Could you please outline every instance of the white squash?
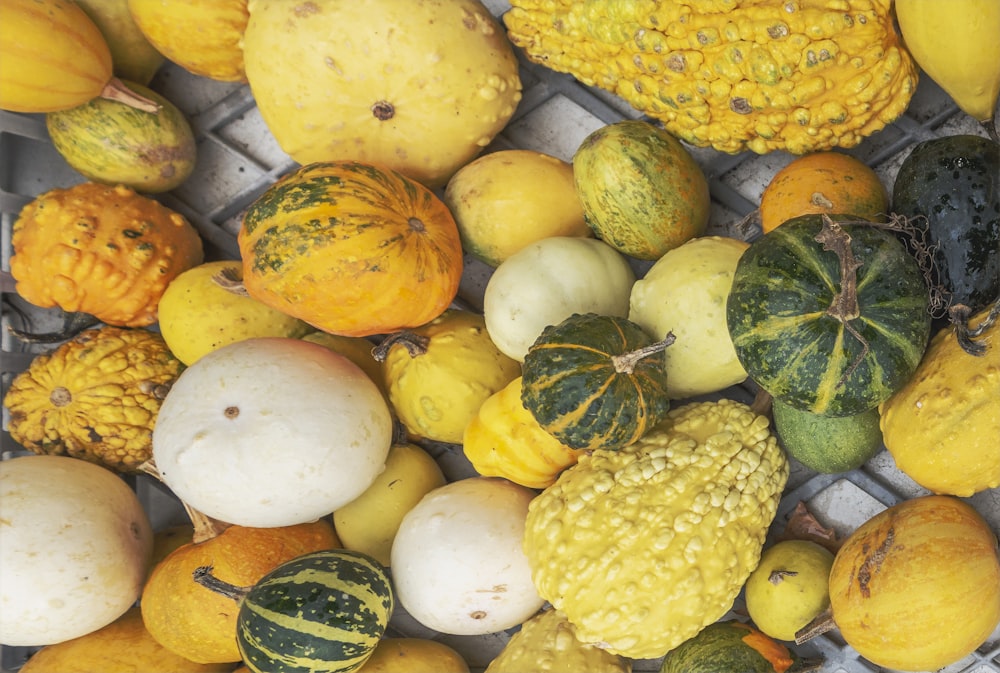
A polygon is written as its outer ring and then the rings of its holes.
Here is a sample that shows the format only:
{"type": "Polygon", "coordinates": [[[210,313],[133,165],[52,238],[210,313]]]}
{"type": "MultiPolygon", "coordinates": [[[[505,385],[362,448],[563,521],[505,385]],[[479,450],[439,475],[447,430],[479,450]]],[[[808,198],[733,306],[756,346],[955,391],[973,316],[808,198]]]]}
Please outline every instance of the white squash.
{"type": "Polygon", "coordinates": [[[392,546],[391,563],[397,598],[404,609],[421,624],[442,633],[458,635],[481,635],[507,629],[522,623],[540,609],[543,603],[533,584],[527,559],[521,547],[528,507],[535,493],[531,490],[503,479],[486,477],[472,477],[453,482],[429,492],[404,516],[392,546]]]}
{"type": "Polygon", "coordinates": [[[258,337],[230,344],[204,355],[181,374],[162,403],[153,435],[153,458],[164,482],[187,504],[212,518],[247,527],[276,527],[308,522],[329,514],[363,493],[383,470],[392,439],[392,417],[383,395],[362,369],[345,357],[315,343],[284,337],[258,337]]]}
{"type": "Polygon", "coordinates": [[[483,301],[483,312],[488,333],[499,350],[518,362],[523,362],[526,353],[545,327],[559,323],[573,314],[590,312],[624,318],[628,314],[631,288],[637,278],[626,257],[602,241],[590,238],[554,236],[530,244],[508,258],[497,267],[487,283],[483,301]]]}
{"type": "Polygon", "coordinates": [[[0,642],[12,646],[38,646],[58,643],[88,634],[110,624],[126,612],[141,594],[153,545],[152,527],[137,497],[121,478],[103,467],[75,458],[60,456],[22,456],[0,462],[0,501],[2,505],[2,534],[0,538],[0,642]]]}

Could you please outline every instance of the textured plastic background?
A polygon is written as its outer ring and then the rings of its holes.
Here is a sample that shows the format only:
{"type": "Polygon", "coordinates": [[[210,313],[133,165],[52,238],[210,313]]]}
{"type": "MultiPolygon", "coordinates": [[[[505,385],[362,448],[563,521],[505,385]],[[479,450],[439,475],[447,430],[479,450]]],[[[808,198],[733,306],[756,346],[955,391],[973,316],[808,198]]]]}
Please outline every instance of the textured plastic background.
{"type": "MultiPolygon", "coordinates": [[[[248,87],[202,79],[168,63],[150,84],[185,112],[198,138],[198,165],[190,179],[160,200],[187,217],[199,229],[211,257],[238,258],[235,238],[242,212],[267,186],[297,165],[281,150],[263,123],[248,87]]],[[[32,308],[17,296],[9,272],[11,225],[22,207],[43,191],[84,181],[50,145],[42,116],[0,112],[0,288],[3,294],[0,336],[2,391],[44,346],[29,346],[9,335],[8,326],[25,328],[24,312],[35,331],[56,328],[63,322],[60,311],[32,308]]],[[[571,78],[522,60],[523,100],[509,124],[486,151],[511,148],[533,149],[570,161],[580,142],[592,131],[610,122],[644,117],[612,95],[582,86],[571,78]]],[[[880,510],[899,501],[927,493],[896,469],[891,456],[884,450],[859,469],[836,475],[816,474],[795,463],[772,530],[779,533],[796,504],[802,500],[823,524],[844,536],[880,510]]],[[[773,175],[794,157],[785,153],[728,155],[709,150],[689,148],[709,179],[713,203],[709,232],[752,240],[761,233],[744,217],[756,210],[761,192],[773,175]]],[[[871,165],[890,189],[900,163],[915,143],[937,136],[965,133],[984,135],[980,126],[959,110],[933,82],[924,77],[906,113],[886,129],[847,152],[871,165]]],[[[392,622],[392,634],[439,638],[463,654],[474,671],[481,671],[506,643],[508,632],[478,637],[457,637],[429,632],[399,609],[392,622]]],[[[796,649],[800,654],[825,657],[824,673],[871,673],[885,670],[861,658],[832,631],[796,649]]],[[[175,498],[160,485],[144,477],[129,477],[156,528],[186,520],[175,498]]],[[[971,656],[947,668],[942,673],[1000,673],[1000,631],[971,656]]],[[[469,258],[460,291],[462,306],[478,308],[491,269],[469,258]]],[[[459,446],[432,445],[428,447],[451,479],[474,475],[459,446]]],[[[1000,531],[1000,489],[991,489],[967,500],[1000,531]]],[[[3,673],[17,670],[31,652],[29,648],[3,647],[0,652],[3,673]]],[[[6,433],[7,417],[4,409],[0,454],[4,460],[24,451],[6,433]]],[[[634,661],[634,671],[658,671],[658,660],[634,661]]],[[[751,391],[734,387],[726,395],[750,402],[751,391]]],[[[485,2],[498,17],[508,6],[502,0],[485,2]]],[[[738,599],[731,615],[744,616],[738,599]]],[[[919,602],[919,587],[914,588],[914,600],[919,602]]]]}

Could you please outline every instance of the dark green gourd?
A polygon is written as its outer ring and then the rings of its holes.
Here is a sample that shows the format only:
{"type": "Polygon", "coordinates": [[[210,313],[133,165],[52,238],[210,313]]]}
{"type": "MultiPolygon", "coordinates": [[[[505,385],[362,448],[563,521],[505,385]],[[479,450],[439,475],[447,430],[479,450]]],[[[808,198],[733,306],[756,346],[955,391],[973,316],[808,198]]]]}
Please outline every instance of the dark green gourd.
{"type": "Polygon", "coordinates": [[[819,669],[821,660],[804,659],[781,644],[750,625],[736,620],[726,620],[711,624],[696,635],[668,653],[661,664],[660,673],[802,673],[819,669]]]}

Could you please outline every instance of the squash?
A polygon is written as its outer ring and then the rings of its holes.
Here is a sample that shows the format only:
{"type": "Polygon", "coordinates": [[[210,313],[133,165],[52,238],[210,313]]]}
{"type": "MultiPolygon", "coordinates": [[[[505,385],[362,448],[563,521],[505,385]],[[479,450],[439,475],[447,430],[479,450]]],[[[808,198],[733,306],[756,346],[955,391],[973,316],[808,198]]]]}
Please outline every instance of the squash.
{"type": "Polygon", "coordinates": [[[229,344],[202,357],[183,372],[162,403],[153,435],[153,459],[164,482],[180,499],[207,516],[233,524],[260,527],[293,525],[325,516],[363,493],[383,469],[392,440],[393,423],[390,411],[378,388],[356,364],[320,345],[286,337],[257,337],[229,344]]]}
{"type": "Polygon", "coordinates": [[[232,668],[232,664],[199,664],[185,659],[159,644],[149,633],[144,625],[139,606],[134,606],[109,625],[83,636],[45,647],[33,654],[19,670],[20,673],[91,673],[96,670],[105,673],[149,673],[153,671],[169,671],[173,673],[228,673],[232,668]]]}
{"type": "Polygon", "coordinates": [[[467,477],[430,491],[403,518],[391,549],[391,564],[394,584],[400,604],[417,622],[438,632],[456,635],[485,635],[517,626],[537,612],[543,603],[532,582],[527,559],[521,546],[526,514],[535,491],[502,479],[482,477],[467,477]]]}
{"type": "Polygon", "coordinates": [[[631,445],[616,451],[599,449],[584,455],[530,503],[522,544],[539,594],[567,616],[581,641],[630,658],[659,658],[726,614],[758,560],[788,476],[788,462],[769,429],[767,417],[754,413],[748,406],[725,398],[712,402],[695,402],[670,410],[665,421],[631,445]]]}
{"type": "Polygon", "coordinates": [[[661,421],[671,405],[665,386],[663,351],[673,343],[673,334],[656,342],[638,325],[624,318],[587,313],[574,315],[556,325],[547,327],[529,349],[523,364],[521,400],[542,428],[569,447],[575,449],[619,449],[632,443],[661,421]]]}
{"type": "Polygon", "coordinates": [[[607,244],[597,239],[574,237],[548,237],[527,246],[501,263],[489,278],[483,295],[483,312],[489,336],[500,351],[521,363],[530,347],[546,326],[557,324],[574,313],[593,313],[623,317],[627,315],[630,290],[636,279],[635,272],[623,255],[607,244]]]}
{"type": "Polygon", "coordinates": [[[159,108],[156,113],[145,112],[113,100],[98,98],[70,109],[51,112],[46,115],[46,127],[54,147],[70,166],[89,180],[109,185],[122,184],[142,193],[162,193],[175,188],[187,180],[195,168],[197,149],[192,128],[181,110],[165,97],[138,83],[123,81],[125,86],[158,104],[159,108]]]}
{"type": "Polygon", "coordinates": [[[428,189],[390,169],[354,160],[311,164],[293,171],[270,187],[245,211],[238,237],[243,264],[243,283],[249,295],[276,309],[303,320],[321,330],[348,336],[365,336],[388,333],[425,324],[442,313],[456,296],[463,269],[461,242],[454,219],[442,201],[428,189]]]}
{"type": "Polygon", "coordinates": [[[152,454],[152,435],[161,403],[184,367],[172,354],[160,335],[152,331],[106,326],[86,331],[46,353],[36,355],[26,369],[15,376],[2,401],[10,413],[8,428],[12,438],[25,448],[39,454],[66,455],[86,460],[120,472],[134,473],[152,454]]]}
{"type": "Polygon", "coordinates": [[[639,111],[661,121],[668,131],[689,144],[734,154],[746,150],[762,154],[778,149],[797,154],[854,146],[904,113],[916,88],[918,70],[895,30],[890,0],[846,0],[835,5],[811,0],[790,4],[783,0],[691,0],[621,4],[608,0],[580,3],[569,0],[515,0],[504,18],[511,40],[531,61],[571,75],[584,84],[614,92],[639,111]]]}
{"type": "Polygon", "coordinates": [[[157,49],[150,44],[136,24],[128,7],[128,0],[74,0],[83,9],[100,30],[106,41],[111,54],[114,75],[124,80],[147,86],[166,59],[157,49]]]}
{"type": "Polygon", "coordinates": [[[241,44],[249,17],[247,0],[217,0],[208,4],[194,0],[172,0],[166,3],[158,0],[127,0],[132,18],[146,39],[167,58],[193,74],[222,82],[246,82],[243,52],[241,44]]]}
{"type": "Polygon", "coordinates": [[[40,194],[23,208],[12,226],[10,271],[15,280],[17,293],[27,301],[42,308],[58,307],[65,311],[86,313],[109,325],[136,327],[152,325],[157,321],[157,305],[166,287],[175,276],[203,261],[204,252],[199,234],[184,216],[127,187],[84,182],[68,188],[55,188],[40,194]]]}
{"type": "Polygon", "coordinates": [[[253,1],[243,43],[247,77],[262,118],[283,150],[299,163],[353,160],[386,166],[432,188],[442,187],[456,170],[473,160],[509,122],[522,96],[518,62],[500,24],[479,0],[453,0],[402,4],[395,0],[379,0],[362,5],[334,0],[315,0],[301,7],[295,3],[253,1]]]}
{"type": "MultiPolygon", "coordinates": [[[[881,405],[880,424],[885,445],[900,470],[921,486],[935,493],[966,497],[1000,486],[1000,450],[995,439],[1000,435],[1000,330],[1000,320],[984,330],[977,342],[984,350],[980,356],[971,355],[962,348],[954,328],[946,328],[936,333],[915,372],[899,390],[881,405]]],[[[985,324],[990,312],[984,309],[969,321],[971,325],[985,324]]]]}
{"type": "Polygon", "coordinates": [[[796,408],[777,400],[772,400],[771,408],[774,428],[782,447],[788,455],[812,470],[828,474],[845,472],[859,468],[883,449],[883,437],[880,428],[880,413],[878,407],[843,416],[827,416],[796,408]]]}
{"type": "Polygon", "coordinates": [[[385,383],[391,404],[400,421],[412,437],[457,444],[461,442],[466,426],[486,399],[521,373],[520,364],[500,351],[491,340],[482,315],[458,309],[449,309],[425,325],[390,335],[383,340],[375,352],[376,359],[382,362],[385,383]]]}
{"type": "Polygon", "coordinates": [[[460,654],[451,647],[440,641],[423,638],[403,637],[383,637],[378,641],[371,655],[357,671],[361,673],[470,673],[469,666],[460,654]]]}
{"type": "Polygon", "coordinates": [[[30,455],[0,461],[0,496],[3,502],[3,543],[0,547],[0,631],[6,646],[44,646],[83,636],[110,624],[124,614],[140,595],[147,572],[153,537],[150,522],[134,491],[111,470],[71,457],[30,455]]]}
{"type": "Polygon", "coordinates": [[[348,358],[362,369],[376,385],[387,401],[389,400],[382,365],[374,356],[376,345],[373,341],[363,337],[352,337],[332,334],[320,331],[312,331],[301,337],[305,341],[321,345],[348,358]]]}
{"type": "Polygon", "coordinates": [[[725,308],[737,263],[750,244],[734,238],[719,236],[699,236],[663,254],[635,283],[630,291],[628,319],[638,324],[655,339],[660,339],[669,332],[675,335],[674,343],[664,352],[667,395],[672,399],[688,398],[720,391],[744,381],[747,375],[735,352],[727,326],[725,308]]]}
{"type": "Polygon", "coordinates": [[[905,500],[873,516],[847,538],[836,554],[830,577],[830,594],[833,619],[842,637],[859,654],[880,667],[908,671],[933,671],[956,663],[980,647],[1000,623],[1000,561],[996,536],[982,516],[969,504],[952,496],[928,495],[905,500]]]}
{"type": "Polygon", "coordinates": [[[860,413],[877,406],[905,383],[915,370],[929,339],[928,288],[916,263],[892,234],[863,221],[839,222],[824,214],[795,217],[752,243],[737,264],[727,305],[727,324],[738,358],[752,379],[775,398],[795,408],[823,415],[842,416],[860,413]]]}
{"type": "Polygon", "coordinates": [[[584,139],[573,156],[573,172],[576,189],[583,206],[586,221],[598,237],[622,253],[643,260],[655,260],[692,238],[703,234],[708,224],[710,208],[709,185],[702,169],[679,141],[661,128],[640,120],[625,120],[598,128],[584,139]]]}
{"type": "Polygon", "coordinates": [[[532,489],[542,489],[551,485],[562,471],[576,463],[583,451],[568,447],[544,429],[522,402],[522,377],[517,377],[483,402],[476,414],[466,427],[462,443],[463,453],[477,473],[486,477],[501,477],[532,489]]]}
{"type": "Polygon", "coordinates": [[[0,13],[5,18],[0,24],[0,60],[5,65],[0,72],[0,109],[28,113],[43,113],[75,107],[100,96],[122,101],[150,112],[156,112],[156,104],[132,93],[113,75],[112,53],[101,30],[82,8],[70,0],[3,0],[0,4],[0,13]]]}
{"type": "Polygon", "coordinates": [[[728,619],[710,625],[668,653],[662,662],[658,673],[718,673],[723,670],[729,673],[799,673],[818,669],[821,662],[803,659],[797,654],[751,625],[735,619],[728,619]]]}
{"type": "Polygon", "coordinates": [[[529,670],[539,673],[631,673],[632,666],[630,661],[619,655],[613,654],[595,645],[582,642],[576,636],[575,628],[560,611],[549,608],[540,612],[523,623],[518,631],[513,634],[498,655],[490,661],[485,673],[522,673],[529,670]]]}
{"type": "Polygon", "coordinates": [[[170,554],[154,568],[143,590],[140,603],[146,628],[155,640],[170,651],[192,661],[206,664],[240,661],[241,657],[236,641],[237,621],[239,606],[232,598],[217,593],[195,582],[191,576],[198,567],[211,566],[217,579],[240,586],[251,585],[282,563],[305,553],[340,547],[333,525],[327,520],[281,527],[261,528],[230,526],[216,533],[205,529],[203,519],[196,517],[195,533],[199,542],[189,541],[170,554]]]}

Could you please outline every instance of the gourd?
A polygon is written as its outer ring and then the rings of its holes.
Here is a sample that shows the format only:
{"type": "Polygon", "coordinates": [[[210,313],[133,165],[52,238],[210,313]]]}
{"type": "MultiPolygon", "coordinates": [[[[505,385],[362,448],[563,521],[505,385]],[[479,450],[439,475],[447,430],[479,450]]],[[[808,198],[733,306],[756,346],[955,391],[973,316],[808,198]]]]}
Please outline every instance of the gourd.
{"type": "Polygon", "coordinates": [[[728,331],[725,308],[737,262],[750,244],[736,238],[717,236],[699,236],[665,253],[633,285],[630,293],[628,319],[638,324],[654,338],[660,339],[669,332],[675,335],[674,343],[664,353],[667,395],[672,399],[682,399],[716,392],[745,381],[747,374],[737,356],[728,331]]]}
{"type": "Polygon", "coordinates": [[[236,641],[237,620],[239,605],[231,598],[220,594],[195,582],[191,574],[201,566],[211,566],[213,575],[220,580],[239,586],[251,585],[282,563],[305,553],[339,547],[339,541],[330,522],[323,519],[309,523],[267,528],[255,528],[236,525],[225,527],[219,532],[208,529],[204,518],[195,516],[195,531],[198,541],[189,541],[170,554],[154,568],[143,590],[140,603],[144,623],[155,641],[171,651],[189,660],[206,664],[240,661],[241,657],[236,641]]]}
{"type": "Polygon", "coordinates": [[[292,525],[323,517],[362,494],[382,471],[392,441],[393,421],[384,397],[365,373],[348,359],[317,344],[286,337],[257,337],[229,344],[202,357],[181,374],[162,403],[153,435],[153,458],[165,484],[185,503],[210,517],[238,525],[262,527],[292,525]]]}
{"type": "Polygon", "coordinates": [[[438,632],[456,635],[481,635],[498,632],[519,625],[540,609],[543,603],[532,582],[527,559],[521,545],[529,503],[535,495],[534,491],[502,479],[482,477],[466,477],[428,492],[403,518],[391,549],[391,563],[394,585],[400,605],[419,623],[438,632]]]}
{"type": "Polygon", "coordinates": [[[320,331],[311,331],[301,338],[306,341],[321,345],[348,358],[362,369],[376,385],[388,402],[388,391],[385,383],[382,364],[374,358],[375,343],[367,338],[336,335],[320,331]]]}
{"type": "Polygon", "coordinates": [[[656,342],[636,324],[624,318],[587,313],[573,315],[556,325],[547,327],[529,349],[523,364],[521,401],[543,429],[572,449],[619,449],[634,442],[663,419],[671,404],[665,386],[663,351],[673,343],[673,334],[656,342]]]}
{"type": "Polygon", "coordinates": [[[538,593],[567,616],[582,641],[630,658],[658,658],[725,615],[757,562],[788,476],[788,463],[768,426],[768,420],[741,403],[724,398],[713,402],[695,402],[670,410],[665,421],[631,445],[617,451],[599,449],[584,455],[530,503],[523,542],[538,593]]]}
{"type": "Polygon", "coordinates": [[[670,250],[705,232],[709,220],[710,200],[708,182],[700,166],[676,138],[657,126],[641,120],[625,120],[598,128],[584,139],[573,156],[574,180],[587,222],[598,237],[622,253],[641,260],[657,260],[670,250]]]}
{"type": "Polygon", "coordinates": [[[721,671],[736,673],[799,673],[818,669],[821,662],[805,659],[751,625],[734,619],[728,619],[710,625],[668,653],[661,664],[660,673],[717,673],[721,671]]]}
{"type": "Polygon", "coordinates": [[[353,160],[386,166],[430,187],[442,187],[455,171],[475,158],[507,124],[521,99],[521,84],[517,60],[498,20],[477,0],[438,1],[418,4],[384,0],[364,5],[328,0],[313,0],[307,12],[290,3],[252,2],[243,43],[247,79],[262,117],[282,149],[299,163],[353,160]]]}
{"type": "Polygon", "coordinates": [[[152,454],[152,435],[161,403],[184,367],[173,355],[160,335],[152,331],[105,326],[87,330],[52,350],[35,356],[27,368],[15,376],[2,401],[9,411],[8,432],[24,448],[39,454],[65,455],[89,461],[120,472],[134,473],[152,454]]]}
{"type": "Polygon", "coordinates": [[[142,193],[162,193],[178,187],[191,175],[196,165],[197,149],[192,128],[181,110],[165,97],[138,83],[123,80],[126,87],[157,103],[159,111],[151,113],[111,100],[97,98],[70,109],[51,112],[46,115],[46,127],[54,147],[70,166],[89,180],[111,185],[122,184],[142,193]]]}
{"type": "Polygon", "coordinates": [[[623,317],[627,315],[630,290],[636,279],[635,272],[623,255],[607,244],[597,239],[573,237],[548,237],[527,246],[500,264],[487,281],[483,298],[483,312],[490,338],[500,351],[521,363],[530,346],[547,326],[557,324],[574,313],[593,313],[623,317]]]}
{"type": "Polygon", "coordinates": [[[583,451],[571,448],[562,443],[542,427],[521,400],[522,380],[520,375],[484,401],[474,417],[466,427],[462,442],[463,453],[478,474],[487,477],[500,477],[529,488],[542,489],[551,485],[563,470],[576,463],[583,451]]]}
{"type": "Polygon", "coordinates": [[[917,85],[917,69],[894,29],[890,0],[849,0],[834,6],[812,1],[789,4],[783,0],[717,2],[713,0],[617,4],[606,0],[588,3],[516,0],[504,17],[510,39],[530,60],[557,71],[569,73],[583,83],[615,93],[639,111],[661,121],[668,131],[687,143],[733,154],[747,150],[761,154],[780,149],[796,154],[853,146],[898,118],[908,105],[917,85]]]}
{"type": "Polygon", "coordinates": [[[249,17],[247,0],[217,0],[208,4],[192,0],[175,0],[165,3],[154,0],[127,0],[129,12],[145,38],[163,55],[192,74],[223,82],[246,82],[246,77],[241,42],[249,17]]]}
{"type": "Polygon", "coordinates": [[[931,333],[927,286],[917,264],[892,234],[862,221],[839,222],[826,215],[806,215],[789,220],[751,244],[737,264],[727,304],[727,325],[739,360],[753,380],[775,398],[795,408],[833,417],[857,414],[877,406],[905,383],[917,367],[931,333]]]}
{"type": "Polygon", "coordinates": [[[42,308],[58,307],[65,311],[87,313],[107,324],[128,327],[148,326],[156,322],[158,302],[169,282],[183,271],[202,263],[204,254],[200,235],[184,216],[127,187],[84,182],[68,188],[54,188],[39,195],[22,209],[14,223],[11,240],[13,255],[10,260],[10,271],[16,282],[15,290],[27,301],[42,308]]]}
{"type": "Polygon", "coordinates": [[[83,636],[110,624],[126,612],[139,596],[146,576],[153,535],[150,522],[134,491],[111,471],[72,457],[29,455],[0,461],[0,497],[3,501],[4,533],[0,553],[0,628],[5,646],[44,646],[83,636]]]}
{"type": "Polygon", "coordinates": [[[866,659],[883,668],[910,671],[933,671],[958,662],[984,643],[1000,622],[1000,562],[996,536],[982,516],[969,504],[952,496],[930,495],[905,500],[871,517],[845,540],[836,555],[830,577],[830,595],[833,620],[844,640],[866,659]],[[940,624],[949,624],[949,629],[943,631],[940,624]]]}
{"type": "Polygon", "coordinates": [[[447,309],[441,315],[424,325],[390,335],[381,342],[374,355],[381,362],[391,405],[400,421],[411,436],[441,442],[460,443],[466,426],[486,399],[521,373],[520,364],[500,351],[491,340],[482,315],[458,309],[447,309]]]}
{"type": "Polygon", "coordinates": [[[174,673],[228,673],[232,668],[231,663],[217,664],[199,664],[186,659],[159,644],[149,633],[143,623],[140,608],[135,605],[109,625],[83,636],[44,647],[32,655],[20,669],[20,673],[90,673],[95,670],[104,673],[148,673],[155,670],[168,670],[174,673]]]}
{"type": "MultiPolygon", "coordinates": [[[[897,467],[921,486],[935,493],[967,497],[982,491],[1000,486],[1000,455],[995,440],[1000,434],[1000,333],[1000,322],[995,322],[984,330],[976,343],[984,349],[981,355],[972,355],[964,350],[954,328],[945,328],[935,334],[922,360],[909,380],[880,407],[883,440],[897,467]]],[[[970,325],[986,324],[990,311],[985,309],[969,320],[970,325]]]]}
{"type": "Polygon", "coordinates": [[[274,308],[305,321],[319,329],[346,336],[371,336],[423,325],[442,313],[456,296],[463,268],[461,244],[455,221],[445,205],[432,191],[388,168],[347,160],[306,165],[288,174],[265,191],[245,212],[238,237],[243,264],[243,283],[249,295],[274,308]]]}
{"type": "Polygon", "coordinates": [[[772,400],[771,408],[774,428],[782,447],[788,455],[814,471],[827,474],[846,472],[860,467],[883,449],[883,437],[880,428],[880,413],[877,407],[854,414],[842,416],[829,416],[798,409],[777,400],[772,400]]]}
{"type": "Polygon", "coordinates": [[[592,644],[582,642],[577,638],[575,628],[560,611],[551,608],[543,610],[523,623],[518,631],[513,634],[498,655],[492,659],[486,669],[486,673],[521,673],[528,670],[544,673],[631,673],[631,662],[592,644]]]}
{"type": "Polygon", "coordinates": [[[383,637],[378,642],[369,657],[357,673],[469,673],[469,666],[456,650],[440,641],[426,638],[404,637],[383,637]]]}
{"type": "Polygon", "coordinates": [[[0,109],[28,113],[43,113],[75,107],[100,96],[120,100],[151,112],[156,112],[156,104],[132,93],[113,75],[112,53],[103,34],[86,12],[70,0],[3,0],[0,6],[4,19],[0,24],[0,59],[4,64],[0,77],[0,109]]]}
{"type": "Polygon", "coordinates": [[[136,24],[128,7],[128,0],[74,0],[99,28],[107,43],[111,54],[114,74],[119,78],[147,86],[166,59],[157,49],[150,44],[136,24]]]}

